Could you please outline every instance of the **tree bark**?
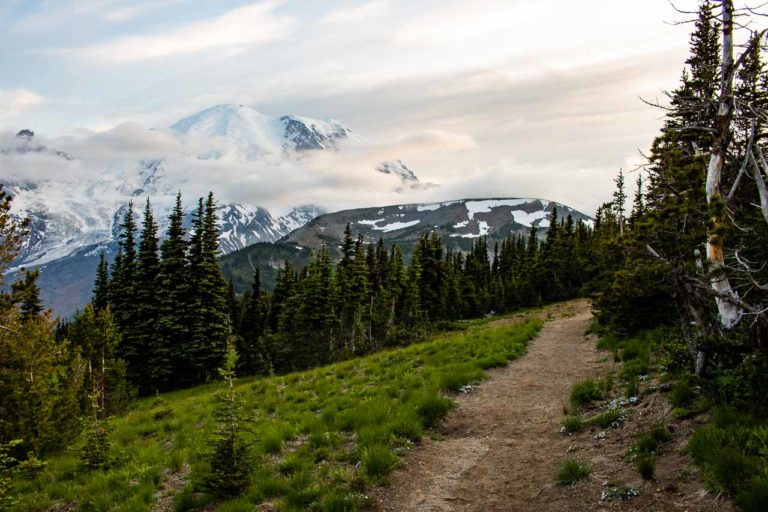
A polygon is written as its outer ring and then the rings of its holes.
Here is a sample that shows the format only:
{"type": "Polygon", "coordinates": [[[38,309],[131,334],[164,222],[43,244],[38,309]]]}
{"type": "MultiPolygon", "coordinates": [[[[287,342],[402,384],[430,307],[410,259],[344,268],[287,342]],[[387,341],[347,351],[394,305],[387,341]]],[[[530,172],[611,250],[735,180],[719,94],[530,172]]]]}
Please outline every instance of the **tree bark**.
{"type": "MultiPolygon", "coordinates": [[[[710,159],[707,171],[706,194],[708,204],[712,206],[722,201],[721,186],[722,177],[729,140],[731,123],[733,115],[733,78],[734,72],[733,43],[733,0],[722,0],[722,48],[721,79],[718,111],[715,122],[715,131],[710,159]]],[[[707,257],[712,275],[711,286],[719,296],[735,295],[728,279],[723,273],[724,263],[724,248],[722,232],[725,223],[723,208],[717,208],[712,218],[712,227],[708,230],[707,257]]],[[[729,330],[738,324],[742,312],[734,303],[720,298],[716,298],[720,324],[724,329],[729,330]]]]}

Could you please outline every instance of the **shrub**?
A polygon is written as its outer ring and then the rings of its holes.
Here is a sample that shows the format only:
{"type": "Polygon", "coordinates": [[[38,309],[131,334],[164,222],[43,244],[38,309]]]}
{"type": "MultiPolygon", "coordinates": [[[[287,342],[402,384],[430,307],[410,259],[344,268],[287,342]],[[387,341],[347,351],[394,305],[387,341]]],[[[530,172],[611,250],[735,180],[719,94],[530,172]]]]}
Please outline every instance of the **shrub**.
{"type": "Polygon", "coordinates": [[[11,496],[11,491],[13,484],[13,478],[19,471],[19,461],[7,453],[18,445],[22,444],[22,440],[18,439],[5,443],[0,442],[0,510],[4,510],[5,508],[15,504],[17,500],[11,496]]]}
{"type": "Polygon", "coordinates": [[[243,439],[245,417],[243,413],[243,402],[241,397],[235,390],[235,367],[237,355],[232,344],[228,345],[224,367],[218,371],[227,384],[226,391],[216,394],[218,403],[213,415],[217,422],[217,428],[213,436],[208,442],[211,448],[208,458],[210,470],[204,481],[205,488],[218,500],[236,497],[246,490],[249,484],[252,467],[248,459],[248,446],[243,439]]]}
{"type": "Polygon", "coordinates": [[[371,445],[365,449],[361,461],[362,466],[366,474],[370,477],[376,479],[386,475],[394,469],[399,464],[399,459],[387,445],[371,445]]]}
{"type": "Polygon", "coordinates": [[[756,477],[749,482],[736,497],[735,501],[740,510],[744,512],[761,512],[765,510],[766,504],[768,504],[768,477],[756,477]]]}
{"type": "Polygon", "coordinates": [[[570,458],[563,461],[559,467],[556,480],[559,485],[570,485],[574,484],[580,480],[587,478],[591,473],[593,469],[592,465],[588,463],[582,463],[574,459],[570,458]]]}
{"type": "Polygon", "coordinates": [[[732,495],[739,491],[742,486],[751,479],[758,469],[758,464],[755,457],[745,452],[749,445],[749,439],[751,431],[748,427],[731,427],[726,429],[714,427],[705,427],[695,432],[691,438],[687,449],[701,468],[706,481],[710,487],[718,491],[724,491],[732,495]]]}
{"type": "Polygon", "coordinates": [[[635,462],[636,467],[642,478],[647,481],[654,479],[655,473],[656,464],[654,456],[649,454],[643,454],[636,459],[635,462]]]}
{"type": "Polygon", "coordinates": [[[570,397],[571,404],[575,407],[588,403],[593,400],[598,400],[602,398],[602,392],[599,383],[592,379],[587,379],[573,385],[570,397]]]}
{"type": "Polygon", "coordinates": [[[88,469],[99,469],[109,465],[109,453],[111,448],[111,444],[109,440],[109,430],[103,419],[94,418],[93,422],[89,422],[84,431],[85,443],[81,449],[80,456],[81,463],[88,469]]]}

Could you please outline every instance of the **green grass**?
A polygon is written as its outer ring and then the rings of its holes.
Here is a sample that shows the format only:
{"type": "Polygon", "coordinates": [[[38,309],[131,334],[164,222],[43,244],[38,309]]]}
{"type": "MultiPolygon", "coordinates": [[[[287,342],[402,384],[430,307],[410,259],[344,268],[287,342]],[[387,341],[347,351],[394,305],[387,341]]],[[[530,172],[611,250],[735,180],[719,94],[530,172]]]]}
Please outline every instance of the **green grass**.
{"type": "Polygon", "coordinates": [[[587,478],[591,473],[593,469],[592,465],[588,463],[583,463],[571,458],[569,458],[562,462],[558,469],[556,480],[559,485],[572,485],[579,481],[587,478]]]}
{"type": "Polygon", "coordinates": [[[592,401],[603,399],[603,393],[612,382],[612,380],[604,379],[585,379],[573,385],[571,392],[570,399],[571,404],[575,407],[587,404],[592,401]]]}
{"type": "Polygon", "coordinates": [[[579,431],[583,425],[583,421],[581,417],[577,415],[569,415],[564,418],[560,423],[562,427],[562,432],[570,434],[579,431]]]}
{"type": "Polygon", "coordinates": [[[654,479],[655,475],[656,463],[654,456],[650,454],[644,454],[635,459],[635,465],[637,469],[643,480],[649,481],[654,479]]]}
{"type": "MultiPolygon", "coordinates": [[[[237,499],[219,505],[222,511],[252,510],[254,505],[270,500],[280,510],[351,511],[366,507],[365,488],[380,481],[399,464],[399,456],[409,444],[422,438],[424,430],[435,426],[454,404],[447,394],[483,378],[483,369],[498,366],[524,353],[527,342],[537,334],[543,322],[532,318],[519,324],[489,326],[486,322],[467,322],[464,330],[440,334],[424,342],[304,372],[268,378],[244,378],[236,386],[245,403],[244,410],[252,420],[246,440],[253,445],[249,454],[253,470],[248,491],[237,499]]],[[[132,511],[149,509],[170,475],[183,483],[174,496],[177,510],[190,510],[210,505],[210,498],[200,492],[200,484],[209,469],[206,459],[207,442],[216,425],[213,416],[216,392],[222,389],[222,384],[212,384],[163,395],[161,404],[153,397],[139,401],[130,411],[110,421],[111,465],[103,471],[89,471],[78,465],[76,446],[53,458],[34,479],[15,482],[20,502],[12,511],[42,511],[77,503],[80,509],[92,511],[132,511]]]]}
{"type": "Polygon", "coordinates": [[[633,452],[640,454],[655,454],[659,446],[669,441],[672,437],[670,433],[663,424],[658,424],[651,429],[650,431],[641,433],[638,437],[633,447],[633,452]]]}
{"type": "Polygon", "coordinates": [[[716,492],[722,492],[740,499],[748,501],[766,490],[768,477],[768,427],[763,419],[748,417],[728,408],[718,408],[715,412],[713,423],[697,430],[690,439],[687,449],[701,470],[705,483],[716,492]]]}
{"type": "Polygon", "coordinates": [[[583,421],[583,425],[588,426],[597,426],[603,428],[608,428],[620,424],[623,420],[623,411],[620,409],[612,409],[594,416],[583,421]]]}

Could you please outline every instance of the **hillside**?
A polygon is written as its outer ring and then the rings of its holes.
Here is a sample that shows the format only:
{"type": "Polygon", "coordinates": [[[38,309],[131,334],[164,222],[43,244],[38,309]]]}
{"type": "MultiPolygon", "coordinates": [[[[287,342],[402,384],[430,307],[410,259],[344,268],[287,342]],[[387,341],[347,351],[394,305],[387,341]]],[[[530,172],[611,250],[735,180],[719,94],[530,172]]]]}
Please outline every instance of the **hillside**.
{"type": "Polygon", "coordinates": [[[362,234],[367,241],[376,241],[380,237],[389,243],[397,243],[406,247],[413,244],[423,232],[434,230],[442,237],[449,247],[460,249],[471,247],[472,240],[485,235],[490,242],[501,241],[509,235],[528,235],[532,225],[539,229],[539,235],[543,236],[549,226],[552,212],[557,210],[558,221],[571,214],[574,221],[592,222],[590,217],[567,206],[549,200],[530,198],[489,198],[485,199],[463,199],[438,203],[422,204],[407,204],[347,210],[318,216],[312,221],[282,238],[278,242],[316,249],[324,245],[334,247],[343,237],[346,224],[350,223],[354,233],[362,234]]]}
{"type": "MultiPolygon", "coordinates": [[[[482,379],[485,369],[498,366],[520,356],[543,322],[523,316],[509,322],[468,322],[462,331],[438,335],[425,342],[303,372],[277,377],[241,379],[235,390],[243,397],[254,435],[247,439],[256,443],[251,452],[254,469],[248,493],[229,506],[251,507],[260,503],[295,511],[313,506],[320,510],[360,510],[367,505],[365,490],[379,483],[400,463],[400,457],[453,406],[446,396],[482,379]]],[[[215,427],[213,412],[216,392],[224,388],[220,385],[208,385],[143,400],[127,413],[111,421],[111,464],[102,471],[90,472],[79,467],[77,447],[52,458],[37,479],[17,483],[21,503],[11,510],[16,512],[49,509],[146,510],[156,503],[159,510],[182,509],[205,505],[207,498],[195,486],[207,472],[206,443],[215,427]]]]}
{"type": "Polygon", "coordinates": [[[559,221],[570,215],[575,222],[581,221],[591,225],[593,218],[563,204],[542,199],[498,198],[493,199],[464,199],[438,203],[418,204],[406,204],[345,210],[321,215],[272,244],[255,244],[222,257],[221,266],[226,278],[232,278],[238,291],[242,292],[250,286],[254,265],[259,265],[263,286],[271,290],[275,282],[276,270],[287,258],[295,268],[300,268],[308,262],[312,252],[326,246],[333,257],[339,257],[339,250],[347,223],[351,225],[354,237],[361,233],[367,243],[376,243],[381,237],[388,247],[397,243],[408,257],[422,233],[433,230],[439,234],[446,248],[467,251],[478,237],[486,236],[491,249],[494,243],[503,241],[508,236],[529,236],[531,226],[535,226],[540,239],[544,238],[553,212],[556,208],[559,221]]]}

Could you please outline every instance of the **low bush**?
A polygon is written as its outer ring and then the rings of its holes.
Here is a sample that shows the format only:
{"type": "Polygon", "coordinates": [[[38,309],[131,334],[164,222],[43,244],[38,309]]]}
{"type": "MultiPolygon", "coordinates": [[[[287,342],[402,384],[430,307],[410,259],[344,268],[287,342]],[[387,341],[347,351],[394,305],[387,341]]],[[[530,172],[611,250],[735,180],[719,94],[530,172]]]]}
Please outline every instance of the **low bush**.
{"type": "Polygon", "coordinates": [[[745,488],[755,475],[768,471],[768,427],[760,425],[738,424],[725,427],[713,425],[699,429],[692,436],[687,449],[701,469],[706,482],[715,491],[736,495],[745,488]]]}
{"type": "Polygon", "coordinates": [[[741,511],[746,512],[763,512],[768,504],[768,475],[761,477],[756,477],[749,481],[736,497],[735,502],[741,511]]]}

